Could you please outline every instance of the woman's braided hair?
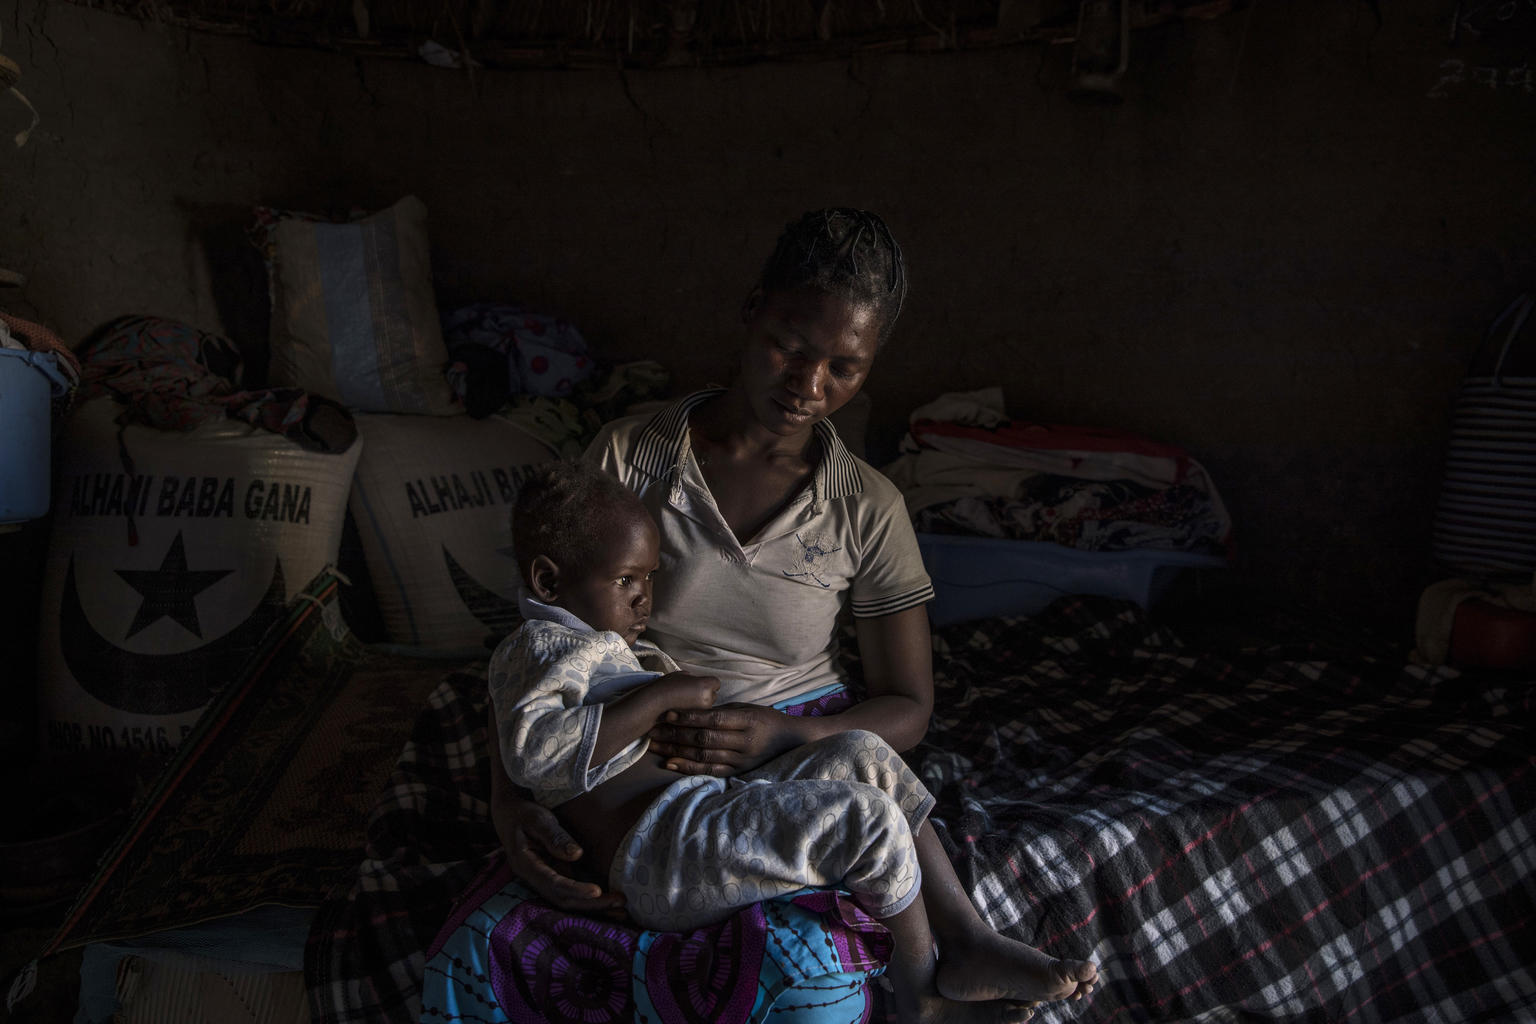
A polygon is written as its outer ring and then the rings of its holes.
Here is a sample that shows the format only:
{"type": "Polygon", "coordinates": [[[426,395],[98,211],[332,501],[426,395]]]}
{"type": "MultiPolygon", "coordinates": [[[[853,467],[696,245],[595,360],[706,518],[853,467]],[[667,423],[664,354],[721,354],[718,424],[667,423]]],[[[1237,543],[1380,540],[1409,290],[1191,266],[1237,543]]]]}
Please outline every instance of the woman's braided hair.
{"type": "Polygon", "coordinates": [[[874,305],[881,318],[879,342],[885,343],[903,305],[908,288],[903,253],[882,218],[872,212],[850,208],[830,208],[805,213],[798,221],[787,226],[762,272],[760,286],[765,293],[807,286],[874,305]]]}

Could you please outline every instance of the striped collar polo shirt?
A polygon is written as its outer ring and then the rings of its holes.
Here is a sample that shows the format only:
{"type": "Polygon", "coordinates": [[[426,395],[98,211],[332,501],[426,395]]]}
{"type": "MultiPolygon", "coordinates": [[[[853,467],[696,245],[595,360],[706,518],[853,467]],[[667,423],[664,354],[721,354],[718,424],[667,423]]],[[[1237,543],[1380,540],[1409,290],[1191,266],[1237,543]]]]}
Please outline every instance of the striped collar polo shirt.
{"type": "Polygon", "coordinates": [[[689,413],[723,389],[696,392],[657,412],[617,420],[604,427],[585,455],[639,494],[660,529],[661,557],[647,636],[687,670],[720,677],[718,701],[781,705],[810,699],[841,686],[845,680],[836,660],[838,626],[845,614],[872,618],[914,608],[932,599],[933,593],[900,492],[883,475],[850,453],[829,422],[815,425],[823,455],[806,487],[745,544],[738,541],[720,513],[689,443],[689,413]]]}

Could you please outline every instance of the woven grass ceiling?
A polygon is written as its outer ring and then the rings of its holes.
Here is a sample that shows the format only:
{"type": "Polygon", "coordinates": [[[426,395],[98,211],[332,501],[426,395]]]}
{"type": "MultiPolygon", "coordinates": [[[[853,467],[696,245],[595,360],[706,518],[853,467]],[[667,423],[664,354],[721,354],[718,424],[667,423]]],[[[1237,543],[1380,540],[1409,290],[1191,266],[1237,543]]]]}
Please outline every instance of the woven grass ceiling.
{"type": "Polygon", "coordinates": [[[456,61],[491,67],[673,67],[748,63],[758,61],[840,59],[862,52],[929,52],[980,48],[1034,41],[1070,42],[1078,29],[1081,3],[1123,5],[1132,30],[1176,19],[1213,17],[1243,5],[1243,0],[769,0],[309,0],[65,0],[199,31],[245,35],[263,43],[414,57],[435,43],[456,61]]]}

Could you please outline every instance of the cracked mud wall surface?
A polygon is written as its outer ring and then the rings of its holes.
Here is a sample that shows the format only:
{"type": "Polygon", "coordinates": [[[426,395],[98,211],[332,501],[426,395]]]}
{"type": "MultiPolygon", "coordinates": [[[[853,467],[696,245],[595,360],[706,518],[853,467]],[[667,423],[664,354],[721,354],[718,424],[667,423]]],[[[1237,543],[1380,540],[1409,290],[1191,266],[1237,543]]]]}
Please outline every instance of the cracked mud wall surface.
{"type": "MultiPolygon", "coordinates": [[[[0,263],[29,275],[26,288],[0,293],[7,309],[47,321],[72,341],[118,313],[155,312],[228,333],[259,357],[265,329],[264,276],[241,233],[253,203],[328,210],[373,209],[413,192],[428,205],[440,303],[514,299],[569,316],[605,354],[662,359],[685,387],[728,376],[742,300],[779,228],[805,207],[849,203],[884,212],[907,250],[913,293],[871,381],[876,446],[889,450],[909,409],[939,392],[1001,384],[1017,417],[1122,427],[1186,446],[1211,469],[1237,520],[1241,565],[1262,590],[1411,628],[1412,603],[1435,572],[1428,553],[1450,399],[1483,326],[1519,288],[1536,286],[1536,100],[1517,70],[1536,56],[1492,41],[1449,50],[1439,0],[1390,5],[1378,26],[1365,3],[1307,0],[1136,34],[1123,104],[1082,106],[1065,98],[1068,48],[1023,47],[923,57],[891,55],[831,63],[654,72],[498,71],[476,77],[411,62],[254,45],[56,3],[0,5],[4,42],[44,120],[24,150],[0,142],[0,263]]],[[[0,103],[0,139],[24,126],[24,111],[0,103]]]]}

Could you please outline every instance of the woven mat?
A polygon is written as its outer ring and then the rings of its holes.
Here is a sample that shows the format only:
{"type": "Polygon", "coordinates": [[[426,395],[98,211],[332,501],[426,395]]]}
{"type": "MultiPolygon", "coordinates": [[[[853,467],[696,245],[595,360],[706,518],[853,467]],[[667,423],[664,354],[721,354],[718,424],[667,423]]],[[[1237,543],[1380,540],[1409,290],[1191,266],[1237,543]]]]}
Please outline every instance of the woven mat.
{"type": "Polygon", "coordinates": [[[244,676],[221,692],[161,775],[70,910],[44,956],[97,941],[120,940],[237,915],[263,905],[318,907],[334,886],[351,884],[361,857],[366,819],[428,693],[453,664],[370,652],[349,632],[340,614],[337,577],[323,572],[290,606],[288,618],[266,637],[244,676]]]}

